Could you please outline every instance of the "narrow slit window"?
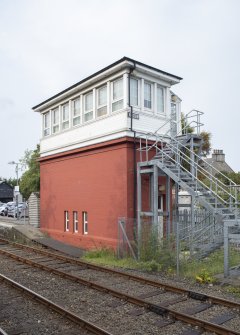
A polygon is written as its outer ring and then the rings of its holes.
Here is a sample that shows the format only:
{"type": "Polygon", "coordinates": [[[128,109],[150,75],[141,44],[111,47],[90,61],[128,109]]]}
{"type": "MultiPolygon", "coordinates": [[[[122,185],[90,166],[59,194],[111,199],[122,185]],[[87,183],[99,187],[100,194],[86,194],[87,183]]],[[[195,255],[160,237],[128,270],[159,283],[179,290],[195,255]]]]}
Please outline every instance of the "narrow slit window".
{"type": "Polygon", "coordinates": [[[68,211],[64,211],[64,229],[67,233],[69,230],[69,212],[68,211]]]}
{"type": "Polygon", "coordinates": [[[84,211],[83,214],[83,234],[88,234],[88,213],[84,211]]]}
{"type": "Polygon", "coordinates": [[[77,211],[73,211],[73,222],[74,232],[77,233],[78,231],[78,212],[77,211]]]}

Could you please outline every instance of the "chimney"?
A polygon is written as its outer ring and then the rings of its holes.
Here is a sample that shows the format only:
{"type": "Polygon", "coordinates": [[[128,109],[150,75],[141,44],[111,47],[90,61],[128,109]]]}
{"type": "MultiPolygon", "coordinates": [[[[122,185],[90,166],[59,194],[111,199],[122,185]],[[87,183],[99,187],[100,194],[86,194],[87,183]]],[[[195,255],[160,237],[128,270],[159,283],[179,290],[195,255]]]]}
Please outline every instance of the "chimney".
{"type": "Polygon", "coordinates": [[[221,162],[225,162],[225,153],[224,155],[223,150],[218,150],[214,149],[213,152],[212,157],[214,161],[221,162]]]}

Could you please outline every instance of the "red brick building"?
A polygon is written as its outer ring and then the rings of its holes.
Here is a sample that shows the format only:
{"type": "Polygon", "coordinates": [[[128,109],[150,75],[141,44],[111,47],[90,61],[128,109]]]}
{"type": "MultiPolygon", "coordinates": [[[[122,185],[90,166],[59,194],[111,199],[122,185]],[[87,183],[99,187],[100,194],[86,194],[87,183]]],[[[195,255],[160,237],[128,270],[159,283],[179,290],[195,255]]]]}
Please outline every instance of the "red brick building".
{"type": "MultiPolygon", "coordinates": [[[[167,119],[175,117],[177,132],[180,122],[180,100],[170,90],[172,85],[179,83],[180,78],[129,58],[125,57],[34,107],[33,110],[42,114],[42,129],[40,171],[40,225],[42,230],[47,232],[54,238],[82,247],[96,247],[106,245],[115,247],[117,240],[117,222],[119,217],[136,218],[137,207],[136,180],[136,164],[139,160],[139,137],[150,132],[156,132],[162,135],[168,132],[170,125],[167,119]]],[[[147,211],[149,206],[149,184],[146,177],[141,184],[144,191],[143,206],[147,211]]],[[[159,182],[163,187],[159,187],[159,206],[163,210],[165,206],[164,194],[164,177],[159,177],[159,182]]]]}

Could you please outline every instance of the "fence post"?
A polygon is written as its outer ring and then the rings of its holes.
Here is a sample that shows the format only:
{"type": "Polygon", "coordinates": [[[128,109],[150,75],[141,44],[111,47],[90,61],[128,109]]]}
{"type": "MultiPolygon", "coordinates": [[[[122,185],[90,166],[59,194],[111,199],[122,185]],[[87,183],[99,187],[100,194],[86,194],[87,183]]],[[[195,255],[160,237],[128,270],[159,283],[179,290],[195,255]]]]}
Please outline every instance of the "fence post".
{"type": "Polygon", "coordinates": [[[228,231],[228,226],[226,222],[224,222],[224,276],[225,278],[229,276],[229,248],[228,231]]]}
{"type": "Polygon", "coordinates": [[[176,268],[177,276],[179,276],[179,266],[180,258],[179,260],[180,252],[180,243],[179,228],[179,221],[177,221],[176,224],[176,255],[177,253],[176,257],[177,255],[176,259],[177,257],[176,262],[176,268]]]}

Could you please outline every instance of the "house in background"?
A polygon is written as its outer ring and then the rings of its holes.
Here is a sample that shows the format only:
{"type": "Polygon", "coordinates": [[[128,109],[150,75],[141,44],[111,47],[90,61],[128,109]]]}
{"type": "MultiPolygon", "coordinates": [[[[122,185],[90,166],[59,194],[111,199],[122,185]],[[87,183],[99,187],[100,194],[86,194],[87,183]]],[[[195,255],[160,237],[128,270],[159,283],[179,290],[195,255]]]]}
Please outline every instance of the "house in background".
{"type": "MultiPolygon", "coordinates": [[[[136,218],[137,214],[137,164],[140,160],[139,147],[139,137],[152,133],[165,139],[164,135],[174,132],[177,135],[181,129],[181,101],[171,90],[172,86],[179,83],[181,78],[161,70],[125,57],[112,64],[37,105],[32,109],[42,115],[42,137],[40,145],[40,222],[41,229],[54,238],[79,246],[86,248],[101,246],[116,246],[118,233],[117,222],[119,217],[136,218]]],[[[145,176],[142,180],[143,195],[141,204],[145,212],[150,211],[151,203],[149,185],[151,177],[145,176]]],[[[159,174],[158,202],[159,210],[164,211],[167,205],[166,197],[165,176],[159,174]]],[[[153,157],[154,153],[150,150],[149,155],[153,157]]]]}
{"type": "Polygon", "coordinates": [[[203,163],[203,165],[206,169],[210,169],[209,165],[210,164],[213,167],[212,172],[213,175],[217,174],[218,172],[219,171],[224,173],[225,172],[231,173],[234,172],[232,168],[229,166],[225,160],[225,155],[223,152],[223,150],[218,150],[214,149],[212,155],[212,157],[208,158],[204,158],[203,163]],[[209,164],[207,164],[204,164],[204,163],[205,162],[209,164]]]}
{"type": "Polygon", "coordinates": [[[6,203],[12,201],[13,201],[14,193],[14,188],[6,182],[4,181],[0,181],[0,202],[6,203]]]}

